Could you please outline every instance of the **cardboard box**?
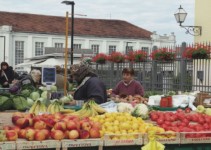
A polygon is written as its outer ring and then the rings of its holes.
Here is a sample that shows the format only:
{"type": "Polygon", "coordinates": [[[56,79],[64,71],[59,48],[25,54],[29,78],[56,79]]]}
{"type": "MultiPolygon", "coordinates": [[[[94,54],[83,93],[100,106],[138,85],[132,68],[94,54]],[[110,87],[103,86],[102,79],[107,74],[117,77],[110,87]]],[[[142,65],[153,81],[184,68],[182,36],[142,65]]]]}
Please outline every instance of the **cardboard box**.
{"type": "Polygon", "coordinates": [[[211,136],[211,132],[182,132],[181,134],[180,132],[181,138],[181,144],[188,144],[195,143],[193,144],[200,143],[211,143],[211,137],[199,137],[200,135],[201,133],[201,135],[206,134],[210,134],[211,136]],[[192,136],[195,136],[193,139],[192,136]],[[188,137],[189,136],[191,137],[188,137]]]}

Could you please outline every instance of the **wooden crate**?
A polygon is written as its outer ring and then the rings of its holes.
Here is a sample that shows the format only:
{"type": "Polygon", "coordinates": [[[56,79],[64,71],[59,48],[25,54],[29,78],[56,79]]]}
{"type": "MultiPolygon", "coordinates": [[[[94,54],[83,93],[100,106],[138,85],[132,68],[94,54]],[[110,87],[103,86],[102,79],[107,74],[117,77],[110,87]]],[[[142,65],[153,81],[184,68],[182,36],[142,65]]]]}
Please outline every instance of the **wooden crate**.
{"type": "MultiPolygon", "coordinates": [[[[163,144],[180,144],[180,133],[158,133],[154,136],[156,136],[156,141],[157,141],[163,144]],[[176,136],[171,138],[170,136],[173,134],[176,134],[174,135],[176,136]],[[168,136],[170,137],[168,138],[167,138],[168,136]]],[[[147,144],[149,141],[148,136],[146,133],[144,136],[144,144],[147,144]]]]}
{"type": "Polygon", "coordinates": [[[204,97],[209,96],[209,93],[203,93],[201,92],[197,94],[196,103],[196,105],[203,105],[203,103],[204,97]]]}
{"type": "Polygon", "coordinates": [[[0,150],[15,150],[16,149],[16,145],[15,141],[11,142],[0,142],[0,150]]]}
{"type": "Polygon", "coordinates": [[[197,134],[210,134],[211,136],[211,132],[182,132],[181,134],[180,132],[181,140],[181,144],[189,144],[193,143],[191,144],[202,143],[211,143],[211,137],[203,137],[189,138],[191,137],[187,138],[186,139],[186,135],[189,134],[195,134],[197,137],[197,134]]]}
{"type": "Polygon", "coordinates": [[[73,148],[82,147],[80,148],[84,147],[82,148],[87,147],[100,147],[98,148],[99,150],[102,149],[103,144],[103,140],[99,139],[78,139],[76,140],[61,140],[62,148],[62,150],[67,150],[69,148],[73,148]]]}
{"type": "Polygon", "coordinates": [[[143,138],[142,134],[108,134],[104,136],[104,146],[117,146],[132,145],[143,145],[143,138]],[[112,136],[113,137],[115,136],[119,137],[122,136],[133,136],[136,138],[134,139],[124,139],[112,140],[112,136]]]}
{"type": "Polygon", "coordinates": [[[18,140],[17,142],[16,140],[17,150],[36,149],[53,149],[60,150],[61,146],[61,142],[56,140],[52,140],[36,141],[30,141],[22,140],[18,140]]]}

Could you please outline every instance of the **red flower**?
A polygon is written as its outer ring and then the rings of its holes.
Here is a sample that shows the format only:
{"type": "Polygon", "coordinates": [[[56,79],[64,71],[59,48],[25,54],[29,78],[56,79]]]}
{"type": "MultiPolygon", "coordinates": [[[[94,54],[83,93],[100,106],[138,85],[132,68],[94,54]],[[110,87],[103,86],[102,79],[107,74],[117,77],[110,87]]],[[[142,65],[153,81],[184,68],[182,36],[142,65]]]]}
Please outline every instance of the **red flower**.
{"type": "Polygon", "coordinates": [[[176,52],[170,49],[164,48],[160,48],[162,49],[155,50],[151,53],[150,57],[154,60],[165,61],[170,61],[175,59],[176,57],[176,52]]]}
{"type": "Polygon", "coordinates": [[[104,64],[108,58],[108,56],[106,54],[100,53],[98,54],[92,58],[92,61],[100,64],[104,64]]]}
{"type": "Polygon", "coordinates": [[[187,47],[183,53],[182,56],[183,58],[196,59],[208,59],[209,57],[210,51],[210,47],[202,45],[196,45],[192,47],[187,47]]]}
{"type": "Polygon", "coordinates": [[[132,62],[142,62],[146,60],[147,58],[147,53],[145,51],[141,50],[136,50],[138,51],[132,51],[128,53],[130,54],[128,54],[126,59],[127,59],[132,62]]]}
{"type": "Polygon", "coordinates": [[[120,63],[124,62],[125,58],[125,57],[122,53],[118,52],[113,52],[108,56],[108,60],[116,63],[120,63]]]}

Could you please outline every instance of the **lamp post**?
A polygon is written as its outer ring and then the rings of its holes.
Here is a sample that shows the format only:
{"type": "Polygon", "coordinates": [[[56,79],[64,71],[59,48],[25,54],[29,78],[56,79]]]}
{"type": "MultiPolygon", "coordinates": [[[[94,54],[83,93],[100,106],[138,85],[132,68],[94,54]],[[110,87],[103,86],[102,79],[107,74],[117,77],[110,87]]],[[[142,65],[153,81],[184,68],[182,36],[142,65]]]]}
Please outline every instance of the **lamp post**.
{"type": "Polygon", "coordinates": [[[174,14],[175,18],[177,22],[177,24],[178,22],[180,26],[186,29],[186,34],[190,34],[194,36],[201,36],[202,32],[202,27],[200,26],[184,26],[181,24],[185,21],[187,14],[187,13],[181,6],[181,4],[179,8],[178,7],[178,12],[174,14]]]}
{"type": "Polygon", "coordinates": [[[75,5],[74,1],[70,1],[67,0],[63,1],[62,2],[62,3],[67,5],[71,5],[72,9],[71,18],[71,25],[72,23],[71,28],[71,65],[73,65],[73,48],[74,34],[74,5],[75,5]]]}
{"type": "Polygon", "coordinates": [[[6,49],[5,51],[6,47],[6,40],[5,36],[0,36],[1,37],[4,39],[4,63],[5,61],[5,53],[6,49]]]}

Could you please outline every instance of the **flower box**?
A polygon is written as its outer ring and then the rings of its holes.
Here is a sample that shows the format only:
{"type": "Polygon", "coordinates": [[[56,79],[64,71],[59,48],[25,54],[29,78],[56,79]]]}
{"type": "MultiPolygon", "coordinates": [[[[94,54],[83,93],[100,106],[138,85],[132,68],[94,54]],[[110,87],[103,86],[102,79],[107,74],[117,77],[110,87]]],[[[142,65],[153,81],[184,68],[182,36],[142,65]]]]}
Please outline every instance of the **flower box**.
{"type": "Polygon", "coordinates": [[[122,53],[118,52],[113,52],[108,56],[108,60],[112,62],[119,63],[123,63],[125,61],[125,57],[122,53]]]}
{"type": "Polygon", "coordinates": [[[98,54],[92,58],[92,61],[95,62],[99,64],[105,64],[108,57],[106,54],[100,53],[98,54]]]}
{"type": "Polygon", "coordinates": [[[187,47],[183,53],[183,58],[196,59],[208,59],[209,57],[210,51],[208,47],[204,46],[197,46],[193,47],[187,47]]]}
{"type": "Polygon", "coordinates": [[[151,53],[150,57],[154,60],[161,61],[171,61],[175,60],[176,56],[176,52],[170,49],[164,48],[160,48],[162,49],[155,50],[151,53]]]}
{"type": "Polygon", "coordinates": [[[147,57],[147,53],[145,51],[141,50],[136,50],[138,51],[133,51],[129,52],[128,57],[127,55],[127,60],[129,60],[131,62],[141,62],[146,61],[147,57]]]}

